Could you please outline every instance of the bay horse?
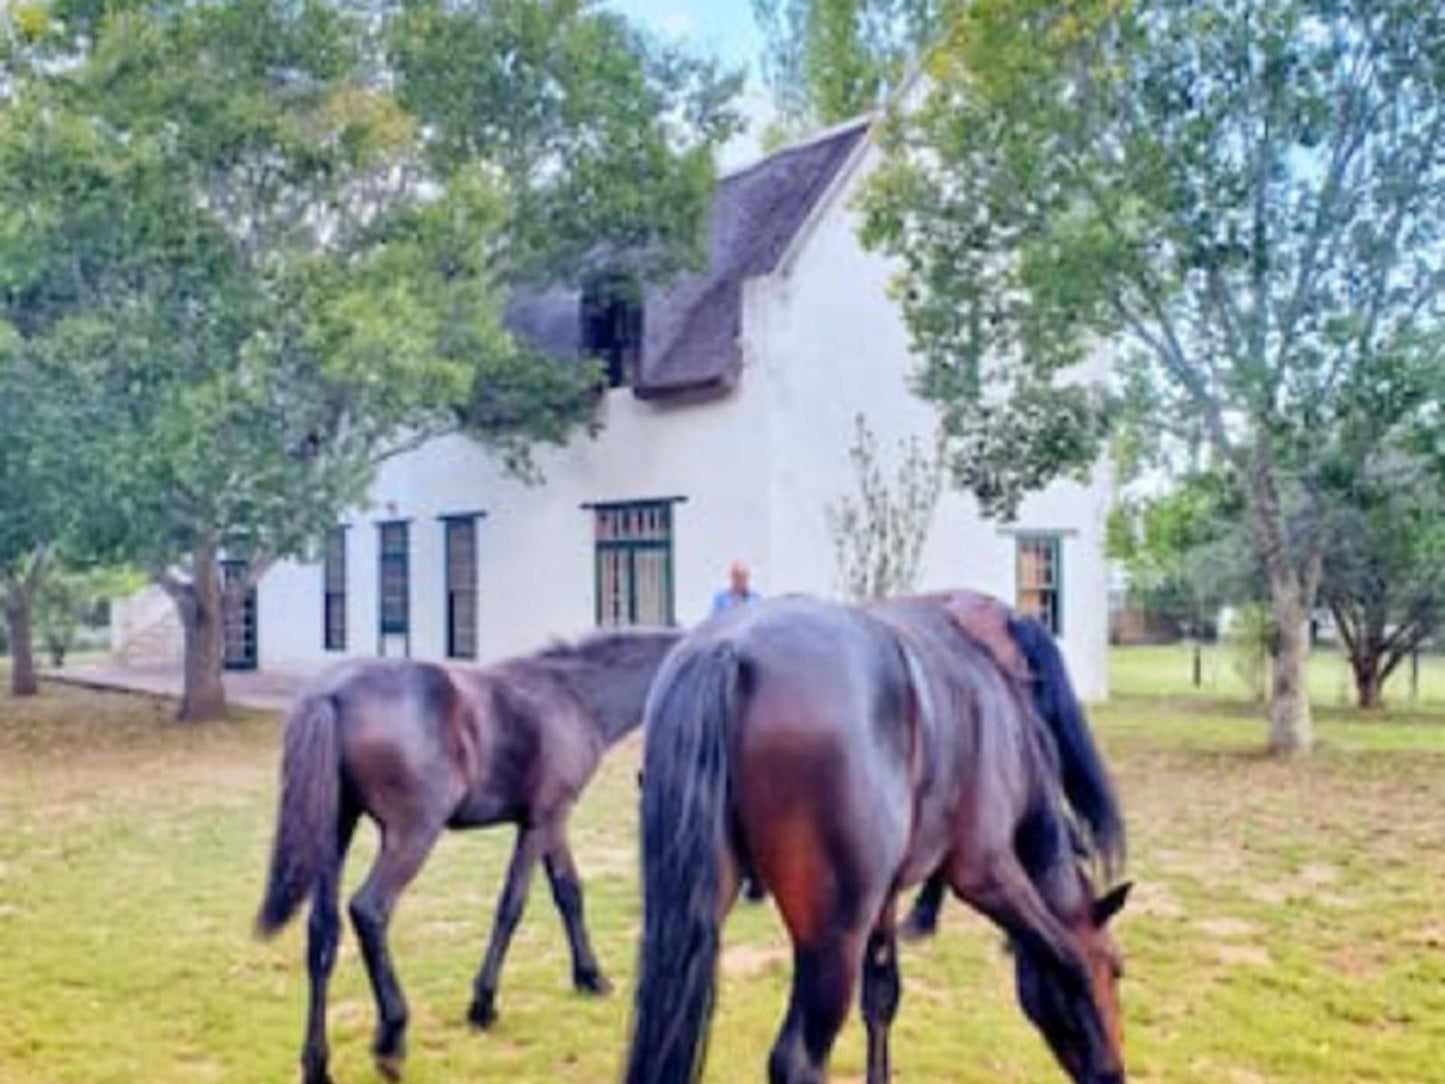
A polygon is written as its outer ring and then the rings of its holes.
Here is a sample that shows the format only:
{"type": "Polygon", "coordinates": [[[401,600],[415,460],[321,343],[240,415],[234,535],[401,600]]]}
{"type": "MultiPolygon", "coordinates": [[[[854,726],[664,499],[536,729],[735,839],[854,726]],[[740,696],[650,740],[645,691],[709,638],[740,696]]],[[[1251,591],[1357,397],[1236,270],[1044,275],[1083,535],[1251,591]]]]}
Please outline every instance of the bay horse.
{"type": "Polygon", "coordinates": [[[476,977],[467,1019],[477,1028],[489,1027],[496,1019],[495,1002],[503,960],[520,918],[536,863],[542,861],[569,940],[574,984],[579,991],[602,994],[611,990],[590,944],[585,925],[582,888],[566,836],[567,817],[607,749],[639,725],[648,688],[665,655],[683,635],[679,629],[608,632],[482,668],[450,668],[426,662],[370,660],[343,663],[317,678],[299,697],[285,726],[278,811],[268,882],[257,919],[257,934],[268,937],[284,926],[309,894],[311,901],[307,955],[310,990],[302,1062],[304,1084],[330,1084],[325,1023],[327,987],[340,937],[339,898],[342,863],[359,818],[366,814],[380,828],[381,851],[348,907],[376,1001],[378,1020],[371,1052],[382,1074],[396,1080],[404,1058],[407,1006],[387,948],[387,930],[395,905],[444,830],[515,823],[517,836],[485,956],[476,977]]]}
{"type": "MultiPolygon", "coordinates": [[[[1128,896],[1128,884],[1100,893],[1084,847],[1106,877],[1123,861],[1123,822],[1111,783],[1079,712],[1061,713],[1054,722],[1085,729],[1059,740],[1034,710],[1029,689],[961,619],[957,595],[933,595],[853,607],[795,597],[756,604],[695,630],[677,646],[661,668],[646,706],[642,811],[643,929],[626,1084],[690,1084],[700,1078],[715,986],[721,924],[744,880],[755,880],[776,902],[793,945],[793,981],[788,1009],[767,1064],[771,1084],[819,1084],[861,975],[861,1008],[867,1034],[869,1084],[890,1079],[889,1031],[900,1001],[895,918],[898,893],[934,874],[1005,932],[1011,946],[1019,1001],[1067,1075],[1078,1084],[1122,1084],[1125,1078],[1118,987],[1123,958],[1107,927],[1128,896]]],[[[1033,651],[1059,651],[1042,626],[1017,637],[1033,651]]]]}

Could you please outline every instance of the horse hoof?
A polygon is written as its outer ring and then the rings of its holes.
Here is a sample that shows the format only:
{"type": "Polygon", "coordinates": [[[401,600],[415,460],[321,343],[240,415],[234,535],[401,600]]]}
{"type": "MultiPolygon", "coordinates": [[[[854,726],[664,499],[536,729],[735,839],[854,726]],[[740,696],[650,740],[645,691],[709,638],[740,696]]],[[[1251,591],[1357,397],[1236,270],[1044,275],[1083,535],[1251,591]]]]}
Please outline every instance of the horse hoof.
{"type": "Polygon", "coordinates": [[[612,983],[599,971],[578,972],[574,974],[574,986],[580,992],[601,996],[609,995],[613,989],[612,983]]]}
{"type": "Polygon", "coordinates": [[[402,1079],[403,1062],[403,1056],[393,1054],[387,1055],[377,1054],[374,1059],[377,1070],[383,1077],[394,1084],[402,1079]]]}
{"type": "Polygon", "coordinates": [[[328,1072],[325,1057],[317,1058],[305,1057],[302,1063],[302,1084],[334,1084],[328,1072]]]}
{"type": "Polygon", "coordinates": [[[475,1030],[486,1030],[492,1027],[498,1018],[492,995],[478,995],[472,1002],[468,1010],[467,1017],[469,1023],[475,1030]]]}

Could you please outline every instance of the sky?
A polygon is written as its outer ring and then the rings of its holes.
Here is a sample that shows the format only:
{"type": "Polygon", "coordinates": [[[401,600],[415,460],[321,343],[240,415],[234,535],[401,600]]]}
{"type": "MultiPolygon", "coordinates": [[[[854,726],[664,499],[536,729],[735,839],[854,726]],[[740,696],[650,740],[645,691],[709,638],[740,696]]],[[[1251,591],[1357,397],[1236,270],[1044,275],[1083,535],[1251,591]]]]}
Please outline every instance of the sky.
{"type": "Polygon", "coordinates": [[[607,0],[607,6],[624,13],[663,39],[685,45],[693,52],[716,58],[730,67],[747,69],[748,87],[739,105],[748,122],[748,130],[721,150],[719,165],[726,170],[755,159],[759,153],[758,141],[773,111],[760,75],[759,60],[763,50],[762,37],[752,10],[752,0],[607,0]]]}

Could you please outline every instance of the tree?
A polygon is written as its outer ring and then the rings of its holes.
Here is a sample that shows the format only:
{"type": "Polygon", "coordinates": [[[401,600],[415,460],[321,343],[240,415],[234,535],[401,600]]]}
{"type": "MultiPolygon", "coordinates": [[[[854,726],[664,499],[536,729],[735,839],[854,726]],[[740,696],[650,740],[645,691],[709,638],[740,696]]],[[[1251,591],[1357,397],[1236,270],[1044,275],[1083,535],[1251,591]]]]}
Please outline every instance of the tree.
{"type": "Polygon", "coordinates": [[[768,41],[763,73],[773,91],[785,124],[793,128],[833,124],[881,107],[944,27],[947,15],[959,7],[957,0],[753,0],[754,13],[768,41]]]}
{"type": "Polygon", "coordinates": [[[839,575],[846,597],[861,601],[905,593],[912,589],[942,485],[941,448],[926,451],[914,437],[900,443],[898,464],[890,484],[879,461],[876,437],[861,414],[855,418],[855,436],[848,455],[856,471],[857,495],[841,498],[824,510],[833,538],[839,575]]]}
{"type": "Polygon", "coordinates": [[[1396,454],[1372,463],[1338,498],[1325,548],[1321,596],[1330,610],[1350,663],[1359,707],[1370,709],[1382,706],[1384,685],[1396,668],[1434,635],[1445,619],[1445,480],[1417,457],[1396,454]]]}
{"type": "Polygon", "coordinates": [[[930,64],[931,90],[921,110],[900,120],[890,141],[891,161],[871,193],[866,238],[904,261],[904,311],[924,362],[919,389],[942,408],[948,432],[974,434],[954,476],[994,509],[1007,512],[1026,488],[1095,460],[1107,416],[1101,396],[1058,377],[1103,344],[1116,356],[1124,402],[1161,440],[1202,438],[1241,481],[1253,549],[1265,571],[1279,641],[1270,702],[1270,746],[1280,752],[1307,748],[1314,739],[1305,688],[1306,630],[1325,564],[1325,478],[1356,475],[1375,449],[1405,430],[1438,430],[1443,367],[1441,304],[1445,273],[1445,12],[1404,1],[1275,0],[1246,6],[1215,0],[1083,0],[1062,6],[1023,0],[979,0],[964,10],[930,64]],[[979,358],[995,359],[976,394],[966,377],[979,358]]]}
{"type": "Polygon", "coordinates": [[[154,576],[174,599],[185,633],[184,719],[208,719],[224,712],[222,620],[228,586],[239,595],[279,559],[304,553],[344,509],[361,502],[377,463],[438,433],[466,428],[522,469],[533,441],[561,441],[590,417],[593,366],[539,356],[508,336],[500,318],[507,292],[517,279],[577,270],[589,229],[600,229],[586,255],[655,270],[678,265],[678,251],[694,251],[710,173],[711,137],[731,130],[723,79],[650,54],[618,18],[577,4],[524,0],[493,4],[382,6],[366,13],[342,4],[212,0],[206,3],[112,7],[68,4],[74,62],[49,68],[46,81],[65,109],[44,113],[46,126],[71,118],[119,161],[81,200],[88,209],[125,199],[126,245],[82,247],[87,319],[74,335],[111,405],[103,428],[118,551],[154,576]],[[498,29],[493,51],[437,59],[426,51],[477,43],[461,32],[498,29]],[[536,99],[518,98],[510,75],[534,74],[536,99]],[[643,229],[653,201],[665,204],[664,229],[643,229]],[[538,57],[506,34],[515,25],[528,29],[538,57]],[[580,91],[566,90],[587,63],[599,64],[580,91]],[[672,138],[678,119],[697,119],[688,136],[672,138]],[[613,151],[585,153],[615,134],[613,151]],[[245,571],[223,579],[223,559],[245,571]]]}
{"type": "Polygon", "coordinates": [[[33,616],[35,598],[42,587],[53,544],[66,527],[66,507],[49,484],[43,450],[47,441],[61,438],[55,433],[46,433],[41,418],[28,406],[24,378],[14,355],[19,351],[18,339],[0,323],[0,492],[5,496],[0,511],[0,596],[12,661],[10,688],[13,696],[31,696],[39,691],[34,659],[33,616]]]}
{"type": "Polygon", "coordinates": [[[1128,577],[1128,593],[1151,614],[1175,622],[1194,645],[1193,678],[1196,686],[1202,681],[1200,643],[1214,627],[1223,606],[1253,601],[1257,596],[1253,564],[1238,526],[1242,505],[1237,486],[1228,475],[1205,470],[1182,477],[1167,493],[1120,501],[1112,513],[1109,534],[1109,557],[1120,562],[1128,577]]]}
{"type": "Polygon", "coordinates": [[[74,645],[78,630],[92,621],[108,600],[125,596],[145,585],[145,575],[128,569],[99,567],[72,569],[61,566],[51,568],[36,599],[35,622],[44,649],[53,667],[60,668],[74,645]]]}
{"type": "MultiPolygon", "coordinates": [[[[84,337],[85,283],[80,247],[94,251],[114,243],[123,220],[123,201],[102,208],[80,197],[113,167],[86,130],[50,113],[51,103],[0,97],[0,496],[0,593],[12,657],[11,692],[22,697],[39,691],[34,661],[34,609],[59,550],[79,564],[97,557],[106,537],[99,524],[109,513],[99,497],[105,464],[96,441],[105,405],[87,367],[72,349],[84,337]]],[[[0,67],[9,86],[19,89],[23,66],[0,67]]],[[[45,24],[37,17],[33,25],[39,34],[45,24]]]]}

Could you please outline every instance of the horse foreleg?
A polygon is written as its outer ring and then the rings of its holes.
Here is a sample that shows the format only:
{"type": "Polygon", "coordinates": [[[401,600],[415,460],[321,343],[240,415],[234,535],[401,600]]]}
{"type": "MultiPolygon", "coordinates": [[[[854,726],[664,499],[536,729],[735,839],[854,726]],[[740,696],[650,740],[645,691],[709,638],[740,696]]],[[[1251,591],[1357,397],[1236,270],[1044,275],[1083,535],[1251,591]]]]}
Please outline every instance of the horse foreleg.
{"type": "Polygon", "coordinates": [[[549,834],[543,829],[524,825],[519,827],[517,838],[502,891],[498,900],[493,929],[485,957],[474,983],[474,996],[468,1011],[468,1019],[474,1027],[487,1028],[496,1020],[495,1000],[502,966],[511,939],[522,916],[529,887],[537,860],[545,848],[549,834]]]}
{"type": "Polygon", "coordinates": [[[891,903],[869,938],[863,962],[862,1011],[868,1038],[868,1084],[887,1084],[890,1078],[889,1032],[901,999],[901,990],[891,903]]]}
{"type": "Polygon", "coordinates": [[[602,973],[590,942],[585,923],[585,910],[582,886],[565,833],[565,819],[561,819],[553,830],[552,845],[544,857],[544,864],[556,906],[562,918],[569,942],[573,967],[573,983],[578,990],[598,994],[610,993],[611,984],[602,973]]]}
{"type": "Polygon", "coordinates": [[[420,869],[440,833],[440,825],[410,828],[398,831],[383,829],[381,850],[367,878],[350,903],[350,913],[370,979],[379,1017],[372,1048],[378,1070],[390,1079],[398,1079],[405,1053],[405,1034],[408,1016],[407,1006],[391,960],[387,940],[387,930],[397,899],[420,869]]]}

